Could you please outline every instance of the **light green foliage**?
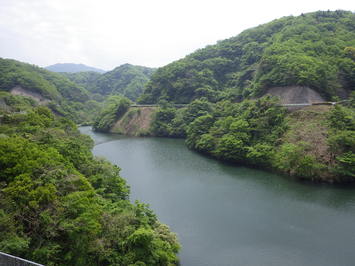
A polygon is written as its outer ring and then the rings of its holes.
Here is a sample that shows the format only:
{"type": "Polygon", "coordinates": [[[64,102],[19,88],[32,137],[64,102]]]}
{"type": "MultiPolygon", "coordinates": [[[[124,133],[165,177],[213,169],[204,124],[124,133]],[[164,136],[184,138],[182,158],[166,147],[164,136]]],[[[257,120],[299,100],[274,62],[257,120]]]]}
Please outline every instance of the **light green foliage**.
{"type": "Polygon", "coordinates": [[[336,105],[332,111],[330,112],[329,117],[330,126],[335,129],[342,130],[355,130],[355,112],[353,108],[349,108],[343,107],[339,105],[336,105]]]}
{"type": "Polygon", "coordinates": [[[334,171],[344,179],[352,181],[355,179],[355,111],[353,107],[343,107],[338,105],[329,113],[329,123],[331,128],[328,140],[330,147],[331,152],[335,158],[336,163],[334,171]]]}
{"type": "Polygon", "coordinates": [[[274,154],[274,148],[275,148],[273,143],[258,143],[253,146],[248,147],[248,149],[246,155],[249,161],[250,161],[255,165],[266,167],[270,167],[270,163],[273,158],[274,154]]]}
{"type": "Polygon", "coordinates": [[[214,137],[210,134],[206,133],[207,134],[202,134],[200,138],[197,141],[195,145],[196,149],[200,151],[205,153],[212,152],[215,148],[215,141],[214,137]]]}
{"type": "Polygon", "coordinates": [[[354,159],[355,145],[355,136],[354,109],[351,107],[346,107],[339,105],[331,107],[311,107],[291,113],[288,117],[287,122],[289,127],[286,133],[282,138],[281,144],[277,149],[272,164],[274,168],[284,173],[301,178],[324,182],[338,183],[354,182],[354,175],[355,163],[354,159]]]}
{"type": "Polygon", "coordinates": [[[355,42],[355,16],[353,12],[341,11],[321,11],[294,17],[285,17],[243,32],[237,36],[199,50],[183,58],[157,70],[147,84],[145,92],[137,100],[142,103],[163,103],[157,113],[151,129],[153,136],[184,137],[188,147],[223,160],[260,167],[271,168],[280,172],[307,179],[330,182],[353,181],[354,169],[354,98],[355,70],[354,52],[355,42]],[[341,103],[346,107],[335,106],[328,117],[324,115],[332,108],[310,108],[306,110],[287,114],[275,99],[268,98],[254,99],[265,94],[269,88],[293,85],[306,86],[317,91],[328,100],[338,101],[350,94],[350,100],[341,103]],[[173,103],[189,103],[186,108],[174,108],[173,103]]]}
{"type": "Polygon", "coordinates": [[[9,253],[48,265],[176,265],[178,261],[176,255],[179,249],[179,245],[175,235],[166,227],[160,224],[152,211],[145,205],[138,202],[131,204],[128,199],[129,191],[125,181],[119,175],[119,168],[102,159],[97,159],[92,156],[93,141],[87,136],[81,135],[72,121],[56,117],[46,107],[38,107],[23,113],[10,113],[3,117],[0,126],[0,250],[9,253]]]}
{"type": "Polygon", "coordinates": [[[33,107],[37,105],[35,101],[31,98],[12,95],[9,93],[4,91],[0,91],[0,114],[3,114],[15,112],[25,112],[32,109],[33,107]]]}
{"type": "Polygon", "coordinates": [[[14,87],[19,86],[41,94],[43,97],[58,101],[61,97],[71,100],[81,102],[88,100],[87,92],[81,87],[58,74],[46,70],[29,64],[19,62],[14,60],[4,59],[0,59],[0,78],[1,84],[0,89],[7,91],[14,87]]]}
{"type": "Polygon", "coordinates": [[[212,127],[214,120],[213,116],[209,114],[207,114],[196,118],[194,121],[189,124],[188,125],[186,134],[187,136],[186,144],[191,148],[198,147],[194,145],[198,143],[199,143],[199,146],[203,147],[207,144],[203,144],[207,137],[205,136],[204,138],[203,136],[208,133],[210,128],[212,127]],[[203,138],[204,139],[200,141],[200,137],[203,138]]]}
{"type": "Polygon", "coordinates": [[[285,17],[245,31],[237,36],[199,50],[179,60],[158,69],[153,75],[139,101],[143,103],[155,103],[162,99],[177,103],[188,103],[198,98],[205,97],[213,103],[222,99],[235,100],[262,95],[269,87],[297,85],[307,86],[316,90],[322,95],[329,99],[333,96],[340,96],[339,87],[348,91],[353,90],[355,81],[355,63],[354,59],[355,35],[355,13],[344,11],[319,11],[295,17],[285,17]]]}
{"type": "Polygon", "coordinates": [[[213,108],[211,103],[206,100],[208,99],[204,98],[203,99],[199,99],[192,102],[185,108],[178,109],[174,107],[169,103],[165,101],[160,101],[160,107],[156,113],[155,117],[152,124],[151,129],[152,134],[158,136],[166,136],[175,137],[179,138],[186,137],[186,130],[187,125],[199,117],[207,114],[212,111],[213,108]]]}
{"type": "MultiPolygon", "coordinates": [[[[37,93],[39,94],[48,101],[47,106],[49,107],[56,113],[69,118],[78,123],[88,123],[92,122],[93,116],[99,108],[99,104],[95,101],[89,99],[89,94],[87,90],[59,74],[51,72],[36,66],[12,60],[0,58],[0,91],[9,91],[15,87],[20,87],[30,93],[37,93]]],[[[20,108],[19,102],[15,103],[13,99],[16,98],[6,97],[5,102],[11,106],[17,105],[16,109],[26,110],[20,108]]],[[[0,103],[0,109],[4,110],[1,106],[1,100],[0,103]]],[[[31,105],[35,104],[33,100],[31,105]]]]}
{"type": "Polygon", "coordinates": [[[293,144],[289,143],[286,143],[281,146],[280,151],[276,154],[274,162],[274,166],[278,169],[290,175],[305,178],[312,178],[317,176],[320,172],[324,166],[322,164],[318,163],[315,157],[305,153],[305,149],[307,148],[307,143],[298,143],[298,145],[293,144]]]}
{"type": "Polygon", "coordinates": [[[155,136],[170,136],[173,129],[171,125],[170,124],[175,117],[176,109],[169,107],[166,108],[162,107],[164,108],[159,108],[157,112],[155,113],[155,117],[151,126],[151,130],[155,136]]]}
{"type": "Polygon", "coordinates": [[[246,148],[248,144],[244,142],[243,141],[242,139],[237,136],[233,134],[226,134],[219,138],[216,148],[213,152],[213,154],[219,158],[230,161],[238,162],[242,162],[245,156],[246,148]]]}
{"type": "Polygon", "coordinates": [[[239,163],[244,163],[257,166],[266,165],[272,158],[275,142],[279,136],[283,133],[285,127],[284,122],[285,112],[281,107],[277,106],[277,102],[271,98],[262,98],[255,101],[245,101],[239,104],[234,104],[227,101],[217,103],[213,110],[210,114],[199,117],[187,126],[187,145],[191,148],[204,152],[221,159],[239,163]]]}
{"type": "Polygon", "coordinates": [[[275,98],[265,97],[258,100],[250,101],[245,101],[238,104],[227,101],[221,101],[215,104],[210,103],[205,99],[198,99],[190,103],[186,108],[178,109],[168,106],[159,109],[152,126],[152,133],[159,136],[182,137],[186,137],[186,143],[188,147],[211,155],[221,159],[239,163],[244,163],[257,166],[266,166],[271,164],[278,138],[282,135],[285,130],[285,125],[284,120],[286,113],[284,109],[279,106],[275,98]]]}
{"type": "Polygon", "coordinates": [[[93,93],[98,93],[102,95],[121,95],[126,97],[131,100],[135,101],[142,92],[144,86],[148,81],[155,69],[140,66],[136,66],[128,64],[125,64],[118,67],[111,71],[105,73],[99,76],[92,82],[87,84],[86,88],[93,93]]]}
{"type": "Polygon", "coordinates": [[[107,99],[102,108],[99,114],[96,118],[93,125],[93,129],[97,131],[107,132],[110,130],[114,123],[116,121],[124,115],[128,109],[131,104],[130,100],[124,97],[116,95],[117,96],[111,96],[107,99]]]}
{"type": "Polygon", "coordinates": [[[195,100],[185,108],[177,109],[166,103],[160,108],[153,123],[152,133],[160,136],[179,137],[186,137],[186,144],[190,148],[220,159],[240,164],[245,164],[257,167],[269,168],[293,176],[316,181],[333,182],[340,182],[353,181],[355,165],[354,158],[354,130],[355,126],[353,108],[337,106],[333,107],[307,110],[289,114],[278,103],[277,99],[269,97],[264,97],[257,100],[245,100],[240,103],[233,103],[229,101],[220,101],[215,104],[202,100],[195,100]],[[317,141],[317,137],[325,138],[317,144],[308,143],[307,136],[317,141]],[[293,128],[298,125],[305,128],[293,128]],[[331,110],[327,116],[326,110],[331,110]],[[325,126],[328,122],[330,129],[325,126]],[[285,136],[286,131],[289,136],[285,136]]]}
{"type": "Polygon", "coordinates": [[[58,73],[66,77],[73,82],[87,89],[99,78],[102,74],[92,71],[87,71],[83,72],[75,72],[77,73],[62,72],[58,73]]]}
{"type": "MultiPolygon", "coordinates": [[[[293,176],[316,181],[333,182],[341,182],[354,181],[355,158],[354,111],[352,107],[337,106],[305,110],[287,114],[286,110],[279,106],[276,98],[264,97],[257,100],[245,100],[240,103],[233,103],[229,101],[220,101],[206,109],[201,101],[195,101],[183,110],[185,125],[186,143],[189,148],[208,154],[222,160],[259,167],[269,168],[293,176]],[[188,110],[195,110],[190,114],[197,114],[190,119],[188,110]],[[306,141],[317,141],[315,145],[306,141]]],[[[173,128],[172,119],[164,125],[173,128]]],[[[351,105],[348,101],[344,103],[351,105]]]]}

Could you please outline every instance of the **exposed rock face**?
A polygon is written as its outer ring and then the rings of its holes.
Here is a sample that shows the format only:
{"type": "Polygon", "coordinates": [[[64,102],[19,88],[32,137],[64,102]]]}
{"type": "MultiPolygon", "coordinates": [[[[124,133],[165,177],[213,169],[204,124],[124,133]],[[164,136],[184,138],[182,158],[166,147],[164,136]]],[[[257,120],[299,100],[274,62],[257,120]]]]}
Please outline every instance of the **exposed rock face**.
{"type": "Polygon", "coordinates": [[[16,86],[10,90],[10,93],[14,95],[17,95],[29,97],[36,101],[37,103],[41,105],[45,105],[49,103],[50,101],[50,100],[45,98],[41,95],[38,93],[30,91],[19,86],[16,86]]]}
{"type": "Polygon", "coordinates": [[[280,97],[282,105],[283,104],[301,104],[305,103],[324,102],[325,100],[319,93],[312,89],[308,87],[294,86],[288,86],[286,87],[275,87],[268,90],[267,94],[280,97]]]}
{"type": "Polygon", "coordinates": [[[118,120],[110,130],[111,133],[117,133],[130,136],[134,136],[149,135],[150,133],[150,127],[154,117],[157,107],[130,107],[128,111],[123,115],[123,117],[118,120]]]}

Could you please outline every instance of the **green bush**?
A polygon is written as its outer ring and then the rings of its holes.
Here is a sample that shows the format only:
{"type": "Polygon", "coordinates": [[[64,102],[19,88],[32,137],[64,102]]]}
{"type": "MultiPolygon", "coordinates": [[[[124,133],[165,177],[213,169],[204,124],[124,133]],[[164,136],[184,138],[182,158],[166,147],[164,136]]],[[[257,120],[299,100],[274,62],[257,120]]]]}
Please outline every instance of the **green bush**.
{"type": "Polygon", "coordinates": [[[46,107],[39,107],[22,114],[8,114],[7,119],[0,124],[0,197],[0,250],[5,252],[48,265],[178,265],[177,253],[179,245],[175,235],[165,226],[160,224],[153,212],[145,205],[138,202],[133,204],[128,200],[129,189],[125,181],[119,176],[120,169],[104,160],[94,158],[91,152],[93,141],[87,136],[81,135],[73,122],[64,118],[55,117],[46,107]]]}
{"type": "Polygon", "coordinates": [[[103,107],[93,123],[93,129],[96,131],[107,132],[110,130],[114,123],[116,121],[124,115],[128,110],[131,104],[130,100],[124,97],[120,96],[111,96],[109,97],[108,97],[103,106],[103,107]]]}

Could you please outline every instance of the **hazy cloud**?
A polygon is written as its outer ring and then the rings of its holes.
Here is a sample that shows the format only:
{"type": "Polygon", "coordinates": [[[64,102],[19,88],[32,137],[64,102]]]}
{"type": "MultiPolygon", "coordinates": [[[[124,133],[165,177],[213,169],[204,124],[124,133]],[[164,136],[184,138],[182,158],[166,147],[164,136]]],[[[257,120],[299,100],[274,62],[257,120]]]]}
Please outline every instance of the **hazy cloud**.
{"type": "Polygon", "coordinates": [[[140,0],[103,0],[99,1],[81,0],[0,0],[0,57],[11,58],[43,66],[61,62],[82,63],[105,69],[109,69],[127,62],[134,64],[156,67],[161,66],[180,58],[197,49],[220,40],[237,35],[243,30],[283,16],[299,14],[318,10],[333,10],[337,9],[354,10],[354,2],[349,0],[327,1],[281,1],[277,0],[263,1],[237,1],[221,0],[215,1],[189,0],[152,0],[148,1],[140,0]]]}

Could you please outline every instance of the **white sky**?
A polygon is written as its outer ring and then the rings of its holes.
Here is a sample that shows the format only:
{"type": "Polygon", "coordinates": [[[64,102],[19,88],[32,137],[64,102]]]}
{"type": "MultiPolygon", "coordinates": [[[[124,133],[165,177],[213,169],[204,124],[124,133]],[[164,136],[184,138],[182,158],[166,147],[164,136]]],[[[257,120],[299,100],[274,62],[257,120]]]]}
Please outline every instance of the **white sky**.
{"type": "Polygon", "coordinates": [[[57,63],[81,63],[108,70],[125,63],[155,67],[163,66],[209,44],[213,44],[217,41],[234,36],[246,29],[284,16],[293,15],[320,10],[334,10],[339,9],[355,11],[355,0],[300,0],[294,1],[282,0],[233,0],[99,0],[0,0],[0,57],[11,58],[41,66],[45,66],[57,63]]]}

